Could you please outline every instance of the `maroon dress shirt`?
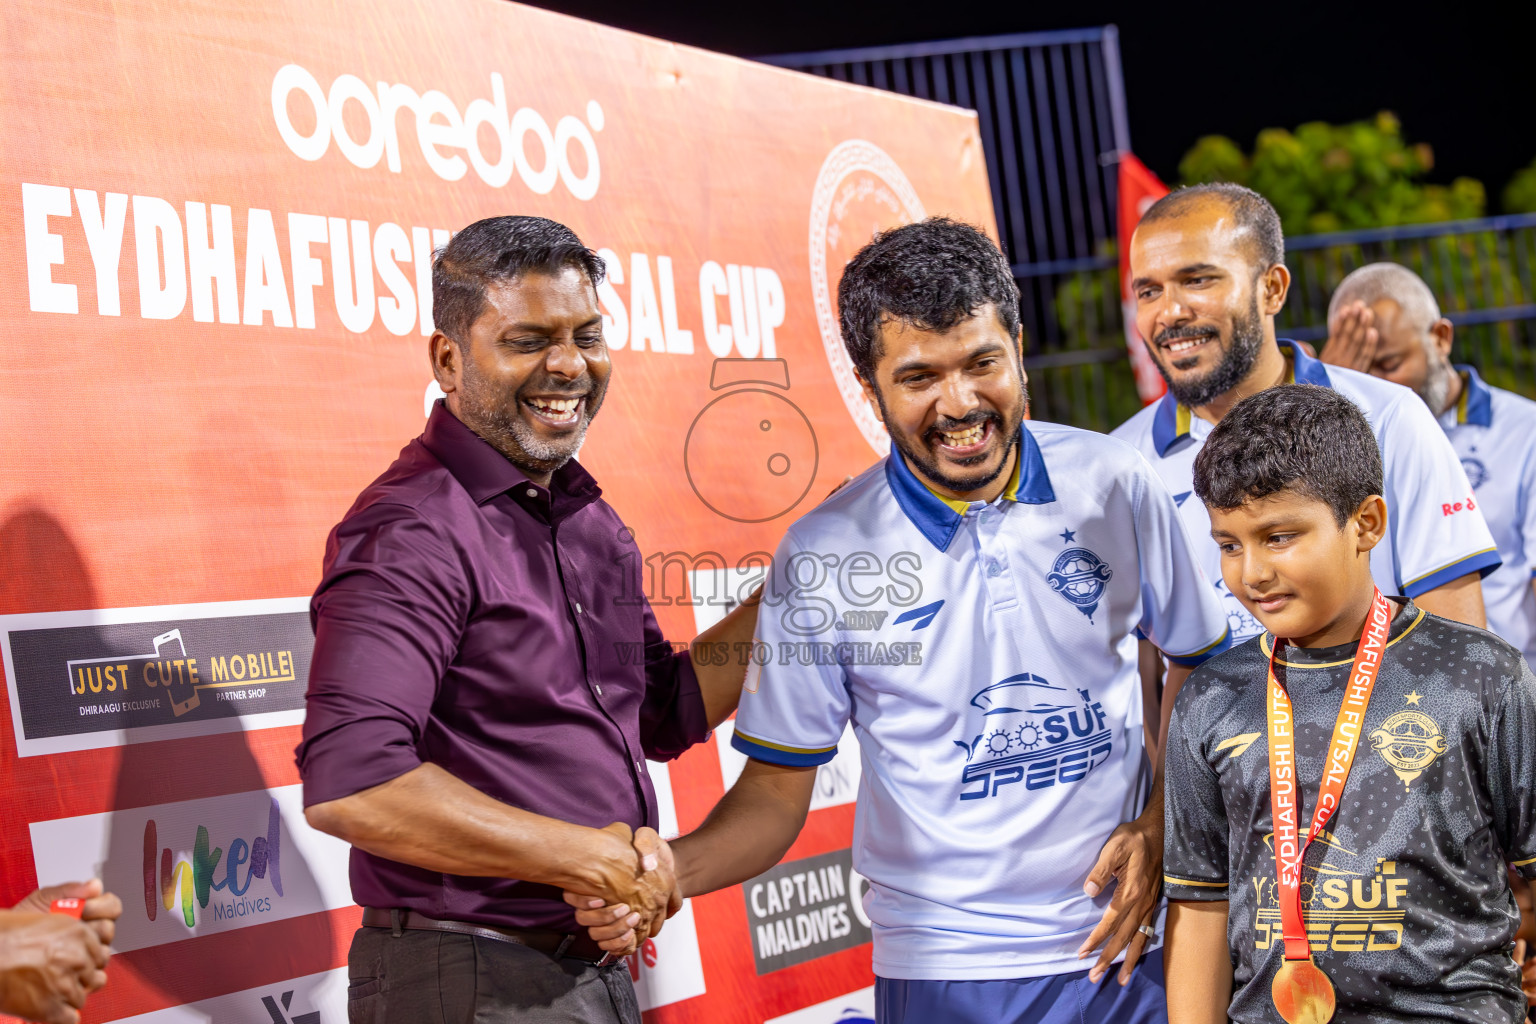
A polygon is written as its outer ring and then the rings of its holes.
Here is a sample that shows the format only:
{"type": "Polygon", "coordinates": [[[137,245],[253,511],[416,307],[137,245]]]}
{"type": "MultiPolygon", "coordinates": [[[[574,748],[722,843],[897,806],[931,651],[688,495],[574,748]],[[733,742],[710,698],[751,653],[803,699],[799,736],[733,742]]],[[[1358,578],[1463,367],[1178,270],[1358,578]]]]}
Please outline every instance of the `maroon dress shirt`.
{"type": "MultiPolygon", "coordinates": [[[[670,760],[709,734],[692,660],[664,640],[641,588],[641,559],[634,540],[591,476],[574,460],[555,473],[549,490],[538,486],[438,402],[424,431],[358,499],[327,540],[322,580],[310,607],[315,636],[302,741],[296,752],[306,806],[349,796],[430,762],[497,800],[531,812],[596,828],[619,820],[633,827],[657,824],[656,798],[645,760],[670,760]]],[[[365,906],[414,910],[434,917],[515,927],[575,930],[573,913],[554,888],[509,878],[448,876],[352,849],[350,871],[353,899],[365,906]]]]}

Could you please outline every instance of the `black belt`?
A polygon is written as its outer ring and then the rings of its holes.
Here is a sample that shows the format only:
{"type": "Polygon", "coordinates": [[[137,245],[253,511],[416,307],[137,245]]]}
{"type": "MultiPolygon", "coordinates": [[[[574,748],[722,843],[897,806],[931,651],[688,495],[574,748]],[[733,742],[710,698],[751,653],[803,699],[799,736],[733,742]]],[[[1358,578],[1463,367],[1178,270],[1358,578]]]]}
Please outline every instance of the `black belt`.
{"type": "Polygon", "coordinates": [[[362,926],[398,930],[424,930],[468,935],[498,941],[519,944],[555,958],[573,958],[601,967],[617,962],[621,957],[602,949],[587,933],[564,933],[549,929],[523,929],[432,918],[414,911],[363,908],[362,926]]]}

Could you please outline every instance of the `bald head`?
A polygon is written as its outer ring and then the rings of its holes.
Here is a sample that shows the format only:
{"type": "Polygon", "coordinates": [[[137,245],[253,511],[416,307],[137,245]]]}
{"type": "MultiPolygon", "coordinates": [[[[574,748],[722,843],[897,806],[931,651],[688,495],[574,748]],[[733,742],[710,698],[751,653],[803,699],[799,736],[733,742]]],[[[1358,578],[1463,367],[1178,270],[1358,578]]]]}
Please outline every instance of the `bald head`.
{"type": "Polygon", "coordinates": [[[1355,302],[1371,307],[1382,300],[1389,300],[1395,303],[1408,323],[1425,334],[1441,316],[1437,301],[1429,288],[1417,274],[1402,265],[1390,262],[1380,262],[1363,266],[1346,276],[1332,295],[1328,312],[1328,320],[1331,325],[1345,306],[1355,302]]]}
{"type": "Polygon", "coordinates": [[[1444,411],[1460,392],[1459,379],[1449,359],[1455,332],[1452,323],[1444,317],[1430,288],[1413,272],[1400,264],[1381,262],[1358,268],[1344,279],[1331,297],[1328,316],[1331,337],[1346,330],[1349,317],[1376,335],[1376,344],[1370,354],[1370,373],[1415,390],[1436,415],[1444,411]]]}
{"type": "Polygon", "coordinates": [[[1229,215],[1232,229],[1240,235],[1243,248],[1255,265],[1255,273],[1284,262],[1284,239],[1280,220],[1273,206],[1260,194],[1240,185],[1220,182],[1192,186],[1175,190],[1152,205],[1143,216],[1139,228],[1217,207],[1229,215]]]}

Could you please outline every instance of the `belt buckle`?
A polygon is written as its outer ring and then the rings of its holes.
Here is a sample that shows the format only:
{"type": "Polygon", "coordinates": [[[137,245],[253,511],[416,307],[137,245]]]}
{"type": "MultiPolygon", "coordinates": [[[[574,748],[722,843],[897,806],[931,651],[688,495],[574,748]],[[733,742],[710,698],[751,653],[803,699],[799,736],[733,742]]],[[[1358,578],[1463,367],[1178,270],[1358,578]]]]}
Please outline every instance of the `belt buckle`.
{"type": "MultiPolygon", "coordinates": [[[[598,968],[606,967],[623,958],[607,950],[601,950],[602,955],[596,960],[587,962],[598,968]]],[[[565,956],[568,949],[577,939],[579,933],[572,933],[565,936],[553,954],[556,959],[565,956]]]]}

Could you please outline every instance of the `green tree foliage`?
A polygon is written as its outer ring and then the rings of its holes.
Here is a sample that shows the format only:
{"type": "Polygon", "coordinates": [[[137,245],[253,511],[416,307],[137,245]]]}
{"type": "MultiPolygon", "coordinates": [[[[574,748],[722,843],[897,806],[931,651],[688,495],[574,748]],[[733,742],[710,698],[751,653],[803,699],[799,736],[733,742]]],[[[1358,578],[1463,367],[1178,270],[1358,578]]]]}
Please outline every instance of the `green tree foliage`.
{"type": "Polygon", "coordinates": [[[1531,165],[1518,171],[1507,185],[1502,195],[1502,206],[1505,213],[1529,213],[1536,212],[1536,159],[1531,165]]]}
{"type": "MultiPolygon", "coordinates": [[[[1433,168],[1433,152],[1427,143],[1408,144],[1402,137],[1400,122],[1390,112],[1381,112],[1372,120],[1337,126],[1313,121],[1290,131],[1271,127],[1259,133],[1251,156],[1225,136],[1204,136],[1183,156],[1178,169],[1185,184],[1228,181],[1244,184],[1268,198],[1280,214],[1285,232],[1293,235],[1481,217],[1487,201],[1484,186],[1473,178],[1457,178],[1448,186],[1422,183],[1422,177],[1433,168]]],[[[1536,203],[1536,171],[1533,167],[1529,192],[1536,203]]]]}

